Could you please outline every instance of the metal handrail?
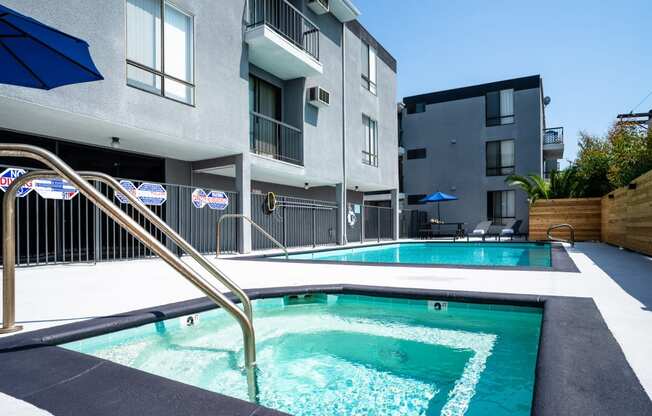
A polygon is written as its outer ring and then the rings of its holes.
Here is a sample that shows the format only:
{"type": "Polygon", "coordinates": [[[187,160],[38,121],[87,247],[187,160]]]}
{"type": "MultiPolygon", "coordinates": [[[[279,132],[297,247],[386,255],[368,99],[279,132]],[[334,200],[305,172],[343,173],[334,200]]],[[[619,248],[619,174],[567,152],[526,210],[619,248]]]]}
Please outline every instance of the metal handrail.
{"type": "Polygon", "coordinates": [[[218,219],[217,225],[216,236],[217,234],[216,251],[216,258],[218,258],[221,252],[220,247],[221,225],[222,221],[226,219],[233,218],[241,218],[244,220],[246,220],[277,246],[283,250],[285,254],[286,260],[289,258],[289,254],[287,248],[246,215],[240,214],[225,214],[218,219]]]}
{"type": "MultiPolygon", "coordinates": [[[[51,168],[54,172],[71,183],[92,203],[123,228],[130,232],[186,279],[237,320],[243,333],[245,362],[249,397],[253,402],[257,400],[255,337],[253,325],[245,313],[225,296],[209,281],[189,267],[146,230],[58,157],[47,150],[34,146],[18,144],[0,144],[0,156],[28,158],[36,160],[51,168]]],[[[0,333],[18,332],[22,328],[15,324],[15,223],[13,219],[15,212],[15,204],[6,202],[15,200],[17,190],[22,186],[18,178],[10,185],[5,193],[5,208],[3,214],[3,321],[0,333]]],[[[127,196],[128,192],[121,187],[118,188],[127,196]]]]}
{"type": "Polygon", "coordinates": [[[298,133],[302,133],[301,129],[298,128],[288,124],[281,121],[260,113],[254,111],[250,111],[250,114],[258,118],[269,121],[279,126],[284,127],[288,129],[298,133]]]}
{"type": "Polygon", "coordinates": [[[569,243],[573,246],[575,245],[575,230],[573,226],[569,224],[566,223],[562,224],[558,224],[549,226],[546,233],[548,240],[553,241],[569,243]],[[551,231],[560,228],[569,228],[571,235],[571,240],[567,240],[551,236],[551,231]]]}
{"type": "MultiPolygon", "coordinates": [[[[118,181],[109,175],[100,172],[78,171],[77,173],[84,179],[97,181],[105,184],[116,192],[120,192],[129,202],[134,208],[146,218],[159,230],[172,240],[184,251],[200,265],[233,293],[236,295],[243,305],[243,309],[249,320],[253,323],[252,303],[246,293],[213,264],[203,256],[191,245],[158,216],[155,214],[136,197],[132,194],[124,189],[118,181]]],[[[33,171],[14,180],[19,182],[15,187],[20,187],[35,179],[59,178],[61,176],[52,171],[33,171]]],[[[9,198],[4,201],[5,206],[12,203],[9,198]]],[[[11,221],[16,221],[13,217],[11,221]]]]}

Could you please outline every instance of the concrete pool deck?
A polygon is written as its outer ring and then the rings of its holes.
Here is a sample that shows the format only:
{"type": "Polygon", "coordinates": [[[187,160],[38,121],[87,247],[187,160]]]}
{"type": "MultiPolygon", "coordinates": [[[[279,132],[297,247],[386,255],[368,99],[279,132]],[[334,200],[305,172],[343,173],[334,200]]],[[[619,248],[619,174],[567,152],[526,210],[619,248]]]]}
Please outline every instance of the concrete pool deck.
{"type": "MultiPolygon", "coordinates": [[[[304,264],[276,262],[216,260],[217,265],[244,288],[253,288],[341,283],[397,287],[486,292],[592,297],[648,395],[652,392],[652,366],[649,359],[652,351],[652,258],[596,243],[578,243],[575,248],[566,247],[581,273],[569,273],[549,271],[496,270],[357,266],[334,264],[304,264]]],[[[126,262],[102,263],[95,265],[70,265],[23,268],[17,270],[17,320],[24,325],[26,331],[54,326],[75,321],[200,297],[201,293],[159,260],[142,260],[126,262]]],[[[0,407],[9,406],[13,399],[0,397],[0,407]]]]}

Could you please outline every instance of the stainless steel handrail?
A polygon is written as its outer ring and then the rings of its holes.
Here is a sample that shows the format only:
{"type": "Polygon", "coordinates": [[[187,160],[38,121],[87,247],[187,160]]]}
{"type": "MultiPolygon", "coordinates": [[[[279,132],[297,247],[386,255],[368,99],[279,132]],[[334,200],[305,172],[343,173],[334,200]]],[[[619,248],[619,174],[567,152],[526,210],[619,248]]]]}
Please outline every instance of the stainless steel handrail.
{"type": "MultiPolygon", "coordinates": [[[[213,264],[203,256],[191,245],[158,216],[155,214],[136,197],[124,189],[117,180],[109,175],[100,172],[78,171],[77,173],[84,179],[89,180],[93,180],[104,183],[115,191],[124,195],[133,207],[153,224],[158,229],[170,238],[184,251],[201,266],[238,297],[249,320],[253,323],[252,303],[246,293],[213,264]]],[[[52,171],[34,171],[21,176],[15,180],[20,182],[19,187],[32,180],[39,178],[59,178],[59,175],[52,171]]],[[[6,204],[11,202],[5,201],[6,204]]]]}
{"type": "MultiPolygon", "coordinates": [[[[209,281],[197,273],[182,261],[153,236],[59,158],[50,152],[35,146],[16,144],[0,144],[0,156],[30,158],[38,161],[49,167],[59,176],[67,180],[94,204],[112,219],[139,239],[150,249],[219,306],[226,310],[239,324],[243,333],[245,362],[249,397],[253,402],[257,400],[255,337],[253,325],[245,313],[225,296],[209,281]]],[[[7,202],[15,200],[17,190],[24,184],[18,178],[8,187],[4,197],[5,203],[3,215],[3,322],[0,333],[14,332],[23,328],[15,324],[15,224],[13,219],[15,212],[15,204],[7,202]]],[[[120,191],[127,196],[128,192],[119,186],[120,191]]]]}
{"type": "Polygon", "coordinates": [[[224,219],[233,218],[241,218],[248,221],[252,225],[265,236],[277,246],[283,250],[285,254],[286,260],[289,258],[289,254],[287,248],[246,215],[240,214],[226,214],[221,216],[217,223],[217,228],[216,233],[217,237],[216,252],[216,258],[219,257],[221,251],[220,248],[221,224],[224,219]]]}
{"type": "Polygon", "coordinates": [[[553,241],[570,243],[573,247],[575,243],[575,230],[573,226],[569,224],[563,223],[565,224],[558,224],[549,226],[546,233],[548,240],[553,241]],[[551,231],[560,228],[570,228],[571,237],[570,241],[565,239],[557,238],[550,235],[551,231]]]}

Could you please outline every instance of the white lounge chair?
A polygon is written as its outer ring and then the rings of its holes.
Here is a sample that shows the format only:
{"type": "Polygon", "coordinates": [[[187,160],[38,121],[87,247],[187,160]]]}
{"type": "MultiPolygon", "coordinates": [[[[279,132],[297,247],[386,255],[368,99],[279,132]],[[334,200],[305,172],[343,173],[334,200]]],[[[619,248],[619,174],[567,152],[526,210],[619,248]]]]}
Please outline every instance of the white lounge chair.
{"type": "Polygon", "coordinates": [[[501,237],[509,237],[512,241],[515,234],[520,226],[520,220],[518,221],[514,219],[508,219],[502,227],[499,234],[497,236],[497,240],[500,241],[501,237]]]}
{"type": "Polygon", "coordinates": [[[482,237],[483,242],[484,241],[489,229],[492,225],[492,221],[484,221],[479,223],[471,233],[467,235],[467,242],[469,241],[469,237],[472,236],[482,237]]]}

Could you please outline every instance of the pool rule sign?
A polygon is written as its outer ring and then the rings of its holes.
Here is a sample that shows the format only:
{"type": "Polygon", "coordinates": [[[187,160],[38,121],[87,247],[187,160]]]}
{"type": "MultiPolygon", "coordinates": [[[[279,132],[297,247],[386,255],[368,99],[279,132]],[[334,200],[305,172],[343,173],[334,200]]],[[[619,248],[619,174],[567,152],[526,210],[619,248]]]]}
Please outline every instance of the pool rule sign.
{"type": "Polygon", "coordinates": [[[202,189],[195,189],[191,196],[191,201],[194,206],[199,209],[204,208],[207,204],[210,209],[217,210],[225,210],[229,204],[229,200],[228,196],[225,192],[219,191],[211,191],[207,193],[202,189]]]}
{"type": "MultiPolygon", "coordinates": [[[[9,186],[13,183],[15,179],[22,175],[26,173],[26,171],[22,169],[14,168],[8,168],[3,171],[0,175],[0,189],[5,192],[6,192],[9,186]]],[[[23,197],[29,194],[33,190],[31,182],[23,186],[17,191],[16,196],[19,197],[23,197]]]]}
{"type": "Polygon", "coordinates": [[[137,195],[141,202],[146,205],[154,206],[158,206],[162,205],[166,202],[167,198],[167,192],[165,188],[160,184],[154,183],[148,183],[144,182],[138,187],[137,191],[137,195]]]}
{"type": "Polygon", "coordinates": [[[45,199],[51,199],[68,201],[73,199],[79,192],[79,190],[65,180],[59,179],[36,179],[32,181],[32,187],[39,195],[45,199]]]}

